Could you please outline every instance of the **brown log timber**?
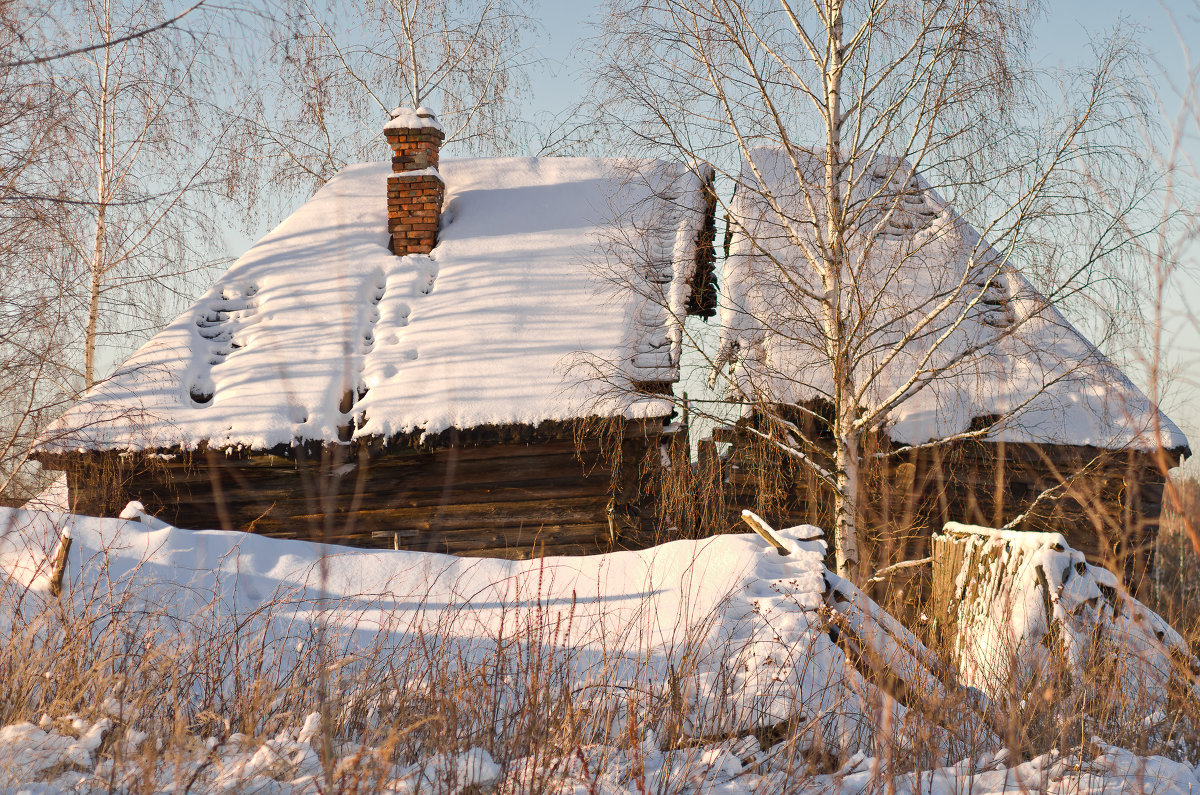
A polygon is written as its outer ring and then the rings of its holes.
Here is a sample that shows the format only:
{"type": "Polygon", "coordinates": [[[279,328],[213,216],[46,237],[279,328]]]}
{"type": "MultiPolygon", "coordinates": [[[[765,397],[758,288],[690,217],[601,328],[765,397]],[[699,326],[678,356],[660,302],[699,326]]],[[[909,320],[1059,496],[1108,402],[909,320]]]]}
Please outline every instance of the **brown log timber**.
{"type": "Polygon", "coordinates": [[[44,467],[67,470],[73,511],[112,516],[130,500],[139,499],[152,514],[179,527],[241,529],[267,535],[376,547],[397,547],[464,554],[527,558],[534,554],[581,554],[621,546],[645,546],[654,535],[649,525],[651,490],[639,476],[638,467],[651,456],[656,460],[664,429],[662,420],[632,422],[604,444],[621,444],[622,473],[613,473],[597,438],[576,439],[573,423],[494,427],[339,444],[312,444],[266,451],[196,449],[134,454],[96,452],[40,457],[44,467]]]}
{"type": "MultiPolygon", "coordinates": [[[[965,441],[875,459],[869,495],[861,522],[869,531],[876,569],[901,560],[928,557],[928,538],[948,520],[997,527],[1025,514],[1015,529],[1059,532],[1094,563],[1108,567],[1134,588],[1152,565],[1152,550],[1161,512],[1164,479],[1155,452],[1105,449],[1078,445],[1050,445],[965,441]],[[1042,492],[1056,487],[1055,498],[1028,510],[1042,492]]],[[[732,444],[722,459],[724,481],[730,494],[730,520],[743,508],[768,512],[772,520],[781,524],[811,523],[828,527],[833,497],[803,466],[765,449],[743,426],[759,422],[752,417],[714,433],[714,440],[732,444]]],[[[891,453],[901,446],[886,439],[875,439],[876,453],[891,453]]],[[[822,449],[831,441],[812,428],[807,433],[822,449]]],[[[1185,451],[1170,450],[1166,458],[1174,465],[1185,451]]]]}

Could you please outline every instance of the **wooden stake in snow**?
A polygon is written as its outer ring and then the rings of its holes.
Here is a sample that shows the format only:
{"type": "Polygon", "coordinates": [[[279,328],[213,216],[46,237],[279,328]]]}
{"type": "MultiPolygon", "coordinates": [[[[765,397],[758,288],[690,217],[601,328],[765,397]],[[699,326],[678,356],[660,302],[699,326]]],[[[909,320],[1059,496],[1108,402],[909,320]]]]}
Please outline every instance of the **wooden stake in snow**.
{"type": "Polygon", "coordinates": [[[770,526],[763,519],[753,512],[749,510],[741,511],[742,519],[775,549],[782,556],[790,555],[790,551],[770,526]]]}
{"type": "Polygon", "coordinates": [[[52,565],[49,580],[50,593],[57,598],[61,594],[62,582],[65,572],[68,554],[72,544],[71,528],[68,524],[62,529],[58,543],[51,556],[52,565]]]}

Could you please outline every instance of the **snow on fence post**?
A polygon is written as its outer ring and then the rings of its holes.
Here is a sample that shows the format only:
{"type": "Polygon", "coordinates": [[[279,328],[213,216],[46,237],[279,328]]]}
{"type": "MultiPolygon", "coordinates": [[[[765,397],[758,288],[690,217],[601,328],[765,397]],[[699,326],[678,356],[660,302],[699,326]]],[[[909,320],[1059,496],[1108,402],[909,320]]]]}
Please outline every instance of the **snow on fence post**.
{"type": "Polygon", "coordinates": [[[392,161],[394,174],[388,177],[387,188],[388,225],[392,251],[399,256],[410,254],[428,254],[435,246],[445,190],[438,168],[440,146],[444,138],[444,131],[433,112],[422,107],[417,109],[397,108],[392,113],[392,119],[384,126],[384,135],[393,152],[392,161]]]}
{"type": "Polygon", "coordinates": [[[742,510],[741,515],[743,520],[782,556],[790,555],[790,550],[779,538],[771,527],[756,514],[749,510],[742,510]]]}
{"type": "Polygon", "coordinates": [[[933,608],[936,636],[958,669],[963,684],[978,688],[990,697],[1018,699],[1051,686],[1059,699],[1064,692],[1104,691],[1102,702],[1120,719],[1166,707],[1175,693],[1186,693],[1189,699],[1200,698],[1200,663],[1181,636],[1159,616],[1131,595],[1112,572],[1091,564],[1058,533],[1000,530],[949,522],[933,540],[933,608]]]}
{"type": "Polygon", "coordinates": [[[58,542],[51,555],[51,569],[49,577],[49,589],[52,596],[59,597],[62,589],[62,582],[66,569],[67,561],[72,542],[71,524],[66,524],[61,530],[58,542]]]}

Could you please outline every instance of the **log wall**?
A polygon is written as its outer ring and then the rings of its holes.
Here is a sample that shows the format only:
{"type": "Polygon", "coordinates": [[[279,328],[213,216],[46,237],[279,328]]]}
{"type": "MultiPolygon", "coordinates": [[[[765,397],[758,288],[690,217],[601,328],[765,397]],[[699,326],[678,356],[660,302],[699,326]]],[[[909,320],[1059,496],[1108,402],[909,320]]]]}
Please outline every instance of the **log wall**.
{"type": "Polygon", "coordinates": [[[433,448],[334,445],[250,454],[200,450],[168,456],[75,455],[43,463],[67,471],[73,511],[93,515],[116,515],[129,500],[140,500],[149,512],[177,527],[196,529],[239,529],[269,536],[382,548],[394,548],[496,557],[523,558],[541,554],[585,554],[617,548],[641,548],[653,542],[652,510],[643,508],[654,500],[638,467],[650,455],[657,459],[661,434],[638,426],[623,437],[621,463],[615,472],[597,439],[578,444],[571,437],[433,448]]]}
{"type": "Polygon", "coordinates": [[[1085,446],[1050,446],[972,443],[961,448],[927,453],[914,461],[916,487],[927,505],[927,521],[936,531],[949,520],[998,528],[1025,513],[1016,529],[1062,533],[1070,545],[1085,554],[1089,561],[1113,571],[1135,588],[1153,565],[1153,546],[1158,530],[1165,479],[1154,454],[1142,451],[1107,451],[1085,446]],[[1052,496],[1030,510],[1030,505],[1049,489],[1052,496]]]}
{"type": "MultiPolygon", "coordinates": [[[[1015,529],[1061,533],[1091,561],[1121,575],[1134,589],[1151,567],[1163,496],[1164,479],[1156,454],[1140,451],[1110,451],[1084,446],[1011,444],[970,441],[892,457],[864,469],[865,504],[859,518],[874,568],[929,556],[929,538],[949,520],[999,528],[1022,514],[1027,514],[1015,529]],[[1031,511],[1031,505],[1049,488],[1054,494],[1031,511]]],[[[766,446],[745,430],[743,425],[718,429],[713,440],[728,443],[721,472],[729,498],[729,524],[733,524],[740,509],[749,508],[783,525],[809,523],[830,528],[833,515],[832,493],[809,470],[766,446]]],[[[869,453],[892,449],[889,440],[875,440],[869,453]]],[[[1178,463],[1177,451],[1167,455],[1169,465],[1178,463]]]]}

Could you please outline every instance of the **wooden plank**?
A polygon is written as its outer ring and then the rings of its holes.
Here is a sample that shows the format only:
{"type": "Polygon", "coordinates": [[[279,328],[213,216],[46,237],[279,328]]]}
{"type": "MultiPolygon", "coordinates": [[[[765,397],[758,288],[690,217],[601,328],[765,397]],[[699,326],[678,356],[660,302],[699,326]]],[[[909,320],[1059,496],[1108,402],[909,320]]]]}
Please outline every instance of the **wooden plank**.
{"type": "MultiPolygon", "coordinates": [[[[337,503],[347,505],[356,501],[361,510],[404,508],[434,509],[448,505],[489,503],[496,504],[552,499],[592,498],[607,501],[609,495],[607,479],[564,478],[526,481],[515,483],[494,483],[461,487],[427,487],[415,488],[405,485],[389,488],[382,484],[370,483],[361,494],[354,490],[334,496],[337,503]]],[[[252,491],[226,489],[224,502],[226,509],[235,513],[250,511],[260,513],[273,503],[278,512],[301,514],[314,512],[303,506],[316,503],[315,499],[297,490],[252,491]]],[[[182,506],[196,507],[213,502],[212,489],[201,489],[195,492],[178,494],[172,502],[182,506]]]]}
{"type": "MultiPolygon", "coordinates": [[[[436,510],[424,508],[392,508],[361,510],[354,513],[355,524],[364,527],[410,527],[434,529],[485,527],[494,523],[509,525],[523,523],[530,524],[596,521],[604,518],[606,501],[588,497],[559,500],[538,500],[504,503],[450,504],[436,510]]],[[[307,521],[320,515],[295,515],[294,520],[307,521]]]]}
{"type": "MultiPolygon", "coordinates": [[[[310,502],[317,495],[306,492],[302,487],[309,486],[319,490],[336,486],[335,494],[342,498],[352,496],[362,490],[361,497],[383,501],[394,500],[414,507],[443,501],[448,495],[450,501],[461,502],[507,501],[514,497],[528,499],[530,495],[561,494],[599,497],[607,493],[608,472],[592,470],[592,476],[574,475],[567,459],[554,457],[547,460],[530,459],[520,467],[510,467],[500,463],[480,462],[486,466],[420,473],[407,477],[393,477],[391,472],[369,472],[363,482],[352,474],[339,480],[323,481],[317,478],[297,478],[294,471],[283,475],[277,470],[264,473],[265,477],[252,483],[253,488],[244,488],[226,478],[221,478],[227,505],[236,506],[240,503],[256,505],[282,500],[300,503],[310,502]]],[[[212,481],[207,472],[186,480],[173,482],[161,478],[146,482],[139,492],[167,496],[174,502],[212,501],[212,481]]]]}
{"type": "MultiPolygon", "coordinates": [[[[327,533],[305,534],[301,536],[336,543],[351,542],[355,544],[389,548],[397,541],[402,549],[430,550],[453,552],[546,544],[570,544],[596,551],[600,544],[607,541],[607,524],[583,523],[579,524],[546,524],[534,526],[472,528],[468,530],[448,531],[380,530],[368,531],[356,526],[354,530],[336,529],[327,533]]],[[[267,531],[258,534],[275,537],[275,532],[267,531]]]]}
{"type": "Polygon", "coordinates": [[[216,468],[196,467],[181,471],[170,471],[164,479],[178,486],[211,482],[214,473],[234,483],[243,478],[254,484],[256,489],[291,488],[307,479],[335,480],[352,483],[360,479],[360,470],[368,478],[381,478],[430,481],[454,477],[461,481],[513,480],[522,477],[558,477],[578,473],[581,478],[589,471],[602,473],[605,469],[589,459],[581,462],[571,452],[559,451],[536,456],[460,459],[450,456],[371,461],[360,469],[356,462],[346,462],[346,471],[337,477],[331,476],[326,467],[289,465],[285,467],[261,468],[220,465],[216,468]]]}

